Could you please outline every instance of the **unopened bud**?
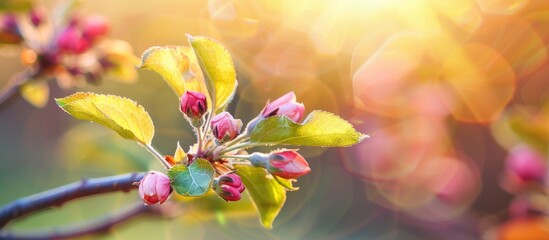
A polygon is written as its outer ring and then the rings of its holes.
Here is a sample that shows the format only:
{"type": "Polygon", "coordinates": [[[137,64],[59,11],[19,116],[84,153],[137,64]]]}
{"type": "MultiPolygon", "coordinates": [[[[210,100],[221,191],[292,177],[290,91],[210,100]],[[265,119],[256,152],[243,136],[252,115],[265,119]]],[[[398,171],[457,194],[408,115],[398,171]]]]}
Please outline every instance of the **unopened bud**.
{"type": "Polygon", "coordinates": [[[18,21],[16,16],[11,14],[6,14],[8,15],[0,16],[0,43],[13,44],[19,43],[24,40],[23,39],[20,32],[18,24],[18,21]]]}
{"type": "Polygon", "coordinates": [[[305,108],[303,104],[296,102],[296,97],[294,92],[289,92],[281,97],[267,104],[261,113],[261,116],[265,118],[277,115],[283,115],[295,122],[300,122],[303,116],[305,108]]]}
{"type": "Polygon", "coordinates": [[[269,162],[267,168],[270,173],[279,177],[286,179],[294,179],[302,176],[308,174],[311,170],[306,160],[300,154],[293,150],[282,150],[273,152],[269,156],[269,162]]]}
{"type": "Polygon", "coordinates": [[[528,147],[524,146],[520,146],[513,149],[509,154],[506,160],[506,168],[510,173],[514,174],[522,180],[525,181],[543,181],[547,174],[548,169],[545,157],[538,153],[534,150],[528,147]]]}
{"type": "Polygon", "coordinates": [[[255,153],[251,154],[248,158],[254,167],[259,167],[266,168],[268,172],[276,176],[286,179],[295,179],[304,175],[308,174],[311,170],[309,166],[307,161],[298,153],[294,150],[279,150],[269,154],[259,153],[255,153]]]}
{"type": "Polygon", "coordinates": [[[213,134],[219,141],[224,142],[234,139],[240,132],[242,125],[241,120],[235,120],[231,114],[227,112],[221,112],[213,117],[211,121],[211,125],[213,134]]]}
{"type": "Polygon", "coordinates": [[[180,100],[180,108],[181,112],[191,119],[196,119],[201,118],[206,113],[207,109],[207,103],[206,96],[200,92],[190,91],[186,91],[182,96],[180,100]]]}
{"type": "Polygon", "coordinates": [[[241,193],[246,189],[241,179],[237,174],[233,173],[229,173],[222,176],[217,179],[214,183],[214,188],[217,194],[222,198],[227,201],[237,201],[241,199],[241,193]]]}
{"type": "Polygon", "coordinates": [[[29,13],[29,17],[33,26],[38,27],[43,23],[44,23],[46,17],[46,13],[44,9],[40,8],[38,8],[31,10],[29,13]]]}
{"type": "Polygon", "coordinates": [[[60,33],[57,39],[57,46],[62,50],[66,52],[78,54],[82,53],[86,51],[90,48],[90,43],[87,39],[83,38],[82,33],[76,26],[68,26],[64,31],[60,33]]]}
{"type": "Polygon", "coordinates": [[[167,200],[172,191],[170,184],[170,179],[164,174],[160,172],[154,171],[149,171],[143,178],[140,183],[139,188],[139,194],[142,200],[147,204],[154,204],[158,203],[161,204],[167,200]]]}
{"type": "Polygon", "coordinates": [[[84,20],[82,29],[83,33],[83,37],[87,39],[88,41],[93,42],[100,38],[104,36],[109,32],[110,28],[110,26],[106,18],[102,16],[90,16],[92,17],[88,17],[84,20]]]}

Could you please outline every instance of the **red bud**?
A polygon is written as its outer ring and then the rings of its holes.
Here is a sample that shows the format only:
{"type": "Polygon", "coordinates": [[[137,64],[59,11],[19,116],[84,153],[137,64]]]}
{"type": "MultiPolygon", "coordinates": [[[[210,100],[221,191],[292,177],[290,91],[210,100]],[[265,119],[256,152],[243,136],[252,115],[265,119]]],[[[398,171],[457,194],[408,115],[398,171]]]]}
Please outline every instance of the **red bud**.
{"type": "Polygon", "coordinates": [[[182,96],[180,102],[180,108],[181,112],[185,114],[188,118],[195,119],[200,118],[206,113],[207,109],[207,103],[206,96],[200,92],[190,91],[186,91],[182,96]]]}

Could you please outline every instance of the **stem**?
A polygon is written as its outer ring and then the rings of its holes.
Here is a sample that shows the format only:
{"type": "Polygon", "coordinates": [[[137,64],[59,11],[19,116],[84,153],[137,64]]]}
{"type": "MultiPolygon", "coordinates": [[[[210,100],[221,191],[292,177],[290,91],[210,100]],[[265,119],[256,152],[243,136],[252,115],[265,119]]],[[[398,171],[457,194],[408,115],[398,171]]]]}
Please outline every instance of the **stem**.
{"type": "Polygon", "coordinates": [[[0,232],[0,239],[61,239],[81,237],[85,235],[103,233],[109,231],[114,226],[122,223],[143,214],[152,212],[152,208],[141,203],[137,203],[114,214],[110,214],[104,217],[100,218],[81,224],[60,228],[55,228],[50,231],[37,232],[22,234],[4,231],[0,232]]]}
{"type": "Polygon", "coordinates": [[[214,99],[214,100],[212,100],[212,104],[211,112],[208,114],[205,127],[204,126],[204,130],[203,134],[206,135],[210,132],[208,132],[209,130],[210,124],[214,114],[215,114],[216,102],[215,104],[215,96],[210,98],[214,99]]]}
{"type": "Polygon", "coordinates": [[[146,173],[132,173],[130,174],[119,175],[101,178],[89,179],[84,179],[78,182],[63,186],[40,193],[28,197],[22,198],[7,204],[0,208],[0,229],[13,220],[24,216],[30,213],[43,209],[56,206],[60,206],[66,202],[75,199],[87,196],[111,192],[120,191],[127,192],[138,187],[132,184],[141,180],[146,173]]]}
{"type": "Polygon", "coordinates": [[[239,143],[241,142],[249,139],[249,137],[246,130],[244,131],[246,132],[244,132],[231,141],[228,142],[226,146],[227,147],[233,146],[234,144],[239,143]]]}
{"type": "Polygon", "coordinates": [[[171,168],[171,164],[167,162],[163,156],[151,145],[150,145],[140,144],[149,151],[155,158],[161,162],[161,163],[166,169],[170,169],[171,168]]]}
{"type": "Polygon", "coordinates": [[[248,159],[246,160],[250,159],[251,156],[249,155],[224,155],[217,157],[220,158],[225,158],[240,159],[248,159]]]}
{"type": "Polygon", "coordinates": [[[227,153],[228,152],[241,149],[245,149],[256,146],[264,146],[269,144],[263,143],[254,143],[244,142],[246,143],[241,143],[225,149],[219,152],[219,154],[227,153]]]}
{"type": "Polygon", "coordinates": [[[197,136],[198,146],[197,153],[202,153],[203,140],[202,131],[202,127],[198,127],[200,128],[196,128],[197,136]]]}
{"type": "Polygon", "coordinates": [[[19,87],[30,80],[31,80],[31,76],[30,72],[26,71],[24,71],[13,76],[11,80],[0,90],[0,105],[3,105],[2,104],[16,93],[19,87]]]}

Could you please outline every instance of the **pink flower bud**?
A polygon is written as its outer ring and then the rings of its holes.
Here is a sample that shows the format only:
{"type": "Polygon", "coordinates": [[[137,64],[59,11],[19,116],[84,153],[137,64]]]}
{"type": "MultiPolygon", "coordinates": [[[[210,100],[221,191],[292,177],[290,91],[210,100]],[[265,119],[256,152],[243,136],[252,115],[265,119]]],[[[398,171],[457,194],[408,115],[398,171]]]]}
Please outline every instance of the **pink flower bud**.
{"type": "Polygon", "coordinates": [[[272,152],[269,156],[269,162],[267,166],[268,171],[272,174],[285,179],[294,179],[302,176],[308,174],[311,170],[307,162],[300,154],[293,150],[279,150],[281,151],[272,152]]]}
{"type": "Polygon", "coordinates": [[[296,103],[296,97],[293,91],[288,93],[272,102],[268,103],[262,111],[261,115],[265,118],[277,115],[285,115],[290,119],[295,122],[300,122],[304,113],[305,109],[303,103],[296,103]]]}
{"type": "Polygon", "coordinates": [[[170,184],[170,179],[164,174],[160,172],[154,171],[149,171],[143,178],[140,183],[139,188],[139,194],[143,201],[147,204],[154,204],[158,203],[161,204],[167,200],[169,196],[172,191],[170,184]]]}
{"type": "Polygon", "coordinates": [[[195,119],[200,118],[204,115],[207,110],[207,103],[206,96],[200,92],[190,91],[186,91],[182,96],[180,102],[180,108],[181,112],[185,114],[188,118],[195,119]]]}
{"type": "Polygon", "coordinates": [[[103,36],[104,36],[109,32],[110,28],[110,26],[106,18],[102,16],[93,16],[89,17],[84,20],[82,30],[83,28],[83,37],[87,39],[88,41],[92,42],[103,36]]]}
{"type": "Polygon", "coordinates": [[[221,112],[213,117],[211,121],[211,125],[213,132],[214,136],[219,140],[223,142],[231,140],[235,138],[239,133],[243,123],[239,120],[235,120],[231,114],[227,112],[221,112]]]}
{"type": "Polygon", "coordinates": [[[9,15],[0,16],[0,43],[4,43],[11,44],[20,43],[23,39],[20,32],[18,24],[18,21],[16,16],[11,14],[7,14],[9,15]]]}
{"type": "Polygon", "coordinates": [[[237,174],[233,173],[229,173],[220,177],[214,184],[214,188],[218,195],[222,198],[227,201],[237,201],[241,199],[241,193],[246,189],[241,179],[237,174]]]}
{"type": "Polygon", "coordinates": [[[545,157],[536,152],[536,151],[525,146],[520,146],[512,150],[507,157],[506,162],[506,170],[512,173],[524,181],[543,181],[545,178],[548,170],[546,161],[545,157]]]}
{"type": "Polygon", "coordinates": [[[90,43],[87,39],[83,38],[82,33],[76,26],[72,25],[66,28],[57,38],[57,46],[62,50],[66,52],[78,54],[82,53],[86,51],[90,48],[90,43]]]}
{"type": "Polygon", "coordinates": [[[41,25],[44,21],[46,17],[46,14],[44,9],[38,8],[36,9],[34,9],[29,12],[29,17],[33,26],[37,27],[41,25]]]}

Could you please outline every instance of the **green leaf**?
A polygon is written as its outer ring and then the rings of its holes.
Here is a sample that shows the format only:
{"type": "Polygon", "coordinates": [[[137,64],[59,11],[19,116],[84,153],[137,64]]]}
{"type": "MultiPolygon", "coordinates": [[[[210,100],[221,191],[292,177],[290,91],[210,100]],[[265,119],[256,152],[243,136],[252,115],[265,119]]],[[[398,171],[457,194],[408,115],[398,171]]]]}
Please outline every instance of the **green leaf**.
{"type": "Polygon", "coordinates": [[[210,163],[206,160],[202,159],[197,159],[189,166],[179,164],[168,170],[168,175],[171,180],[171,185],[179,195],[188,196],[196,197],[201,196],[205,194],[211,189],[213,180],[214,170],[210,163]]]}
{"type": "Polygon", "coordinates": [[[222,111],[233,98],[237,85],[236,74],[231,56],[222,44],[212,39],[200,36],[192,36],[188,35],[190,45],[194,51],[205,78],[206,86],[209,94],[216,107],[216,112],[222,111]]]}
{"type": "Polygon", "coordinates": [[[188,160],[185,152],[180,145],[178,140],[176,150],[174,154],[174,162],[182,164],[187,165],[188,160]]]}
{"type": "Polygon", "coordinates": [[[350,123],[334,114],[327,112],[315,110],[300,124],[294,122],[285,116],[275,116],[267,118],[259,122],[254,129],[251,134],[250,142],[270,144],[274,145],[279,144],[309,146],[344,147],[353,145],[360,142],[369,136],[356,131],[350,123]]]}
{"type": "Polygon", "coordinates": [[[272,223],[280,211],[284,204],[286,199],[286,189],[278,183],[275,179],[262,168],[248,166],[236,165],[235,168],[237,173],[241,178],[248,192],[260,214],[260,220],[263,226],[268,229],[272,229],[272,223]]]}
{"type": "Polygon", "coordinates": [[[299,187],[293,187],[293,182],[297,181],[294,179],[285,179],[278,177],[274,175],[271,176],[277,181],[278,185],[279,184],[283,187],[288,191],[295,191],[299,190],[299,187]]]}
{"type": "Polygon", "coordinates": [[[146,50],[142,55],[141,60],[142,62],[140,68],[154,71],[161,75],[176,94],[179,99],[186,90],[197,91],[206,93],[205,85],[201,71],[193,52],[189,47],[183,46],[155,46],[146,50]]]}
{"type": "Polygon", "coordinates": [[[0,11],[25,11],[31,9],[33,5],[31,1],[29,0],[13,0],[9,1],[0,1],[0,11]]]}
{"type": "Polygon", "coordinates": [[[143,107],[132,100],[114,95],[105,95],[90,93],[79,92],[67,97],[55,99],[56,103],[65,111],[77,119],[93,121],[105,126],[113,130],[126,139],[131,139],[146,145],[150,145],[154,134],[154,126],[150,117],[143,107]]]}
{"type": "Polygon", "coordinates": [[[527,143],[534,148],[543,153],[546,153],[549,149],[549,141],[548,128],[541,124],[535,124],[531,119],[517,115],[511,117],[507,120],[510,128],[516,135],[520,140],[527,143]]]}

